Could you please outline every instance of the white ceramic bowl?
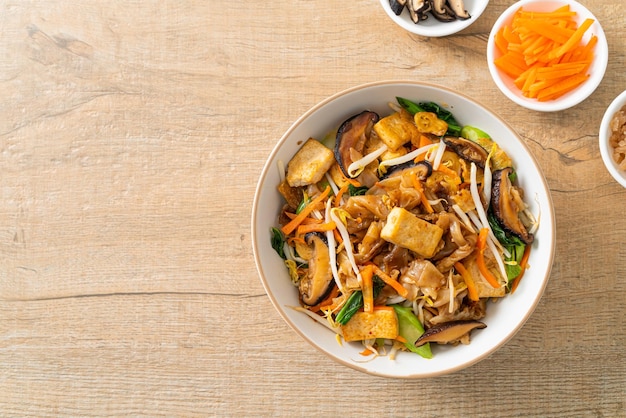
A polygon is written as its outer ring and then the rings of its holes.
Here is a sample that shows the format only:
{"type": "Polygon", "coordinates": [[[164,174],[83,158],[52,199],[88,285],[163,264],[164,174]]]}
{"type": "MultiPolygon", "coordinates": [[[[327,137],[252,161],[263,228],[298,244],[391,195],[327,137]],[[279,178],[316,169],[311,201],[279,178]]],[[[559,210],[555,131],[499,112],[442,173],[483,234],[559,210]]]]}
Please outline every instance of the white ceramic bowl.
{"type": "Polygon", "coordinates": [[[554,213],[550,193],[540,168],[524,143],[506,122],[467,96],[439,86],[414,82],[397,82],[389,81],[369,84],[345,90],[317,104],[297,120],[281,138],[269,156],[259,179],[252,210],[252,238],[254,255],[260,278],[271,301],[284,320],[303,338],[313,346],[340,363],[358,370],[375,375],[404,378],[414,378],[441,375],[462,369],[488,356],[510,339],[522,326],[538,304],[548,280],[554,255],[555,235],[554,213]],[[353,343],[338,344],[334,333],[305,315],[290,308],[299,304],[297,289],[292,285],[284,263],[270,246],[270,228],[277,225],[278,215],[283,203],[276,187],[280,181],[278,165],[280,160],[286,164],[308,137],[321,138],[349,117],[365,109],[377,112],[382,116],[390,113],[389,104],[398,96],[417,101],[433,101],[451,110],[461,124],[471,124],[490,134],[513,159],[531,211],[540,215],[540,226],[536,232],[529,262],[530,267],[516,292],[500,301],[489,305],[485,322],[488,327],[473,335],[470,345],[449,346],[435,346],[433,359],[427,360],[411,352],[401,352],[394,361],[385,356],[369,361],[359,355],[361,344],[353,343]]]}
{"type": "Polygon", "coordinates": [[[608,61],[608,44],[603,30],[598,20],[589,10],[579,3],[573,0],[521,0],[512,4],[495,22],[488,40],[487,51],[488,68],[495,83],[504,95],[519,105],[532,110],[547,112],[561,111],[572,107],[580,103],[592,94],[600,83],[604,76],[608,61]],[[495,66],[494,61],[501,55],[495,44],[495,35],[500,28],[511,21],[516,11],[521,7],[528,11],[551,11],[568,3],[571,10],[577,12],[576,20],[579,24],[587,18],[595,19],[593,25],[588,29],[583,38],[583,42],[587,42],[593,33],[599,38],[595,49],[595,57],[589,69],[590,78],[575,89],[555,100],[541,102],[535,99],[524,97],[520,89],[515,86],[512,78],[502,72],[495,66]]]}
{"type": "Polygon", "coordinates": [[[626,106],[626,90],[614,99],[607,109],[601,122],[599,134],[599,146],[602,159],[608,171],[619,184],[626,188],[626,172],[618,167],[612,155],[613,153],[613,149],[609,143],[609,139],[611,135],[610,123],[613,117],[622,107],[626,106]]]}
{"type": "Polygon", "coordinates": [[[400,15],[396,15],[392,10],[388,0],[380,0],[381,5],[389,17],[397,24],[409,32],[419,35],[429,37],[441,37],[450,35],[458,32],[466,28],[476,21],[486,8],[489,0],[464,0],[465,8],[471,17],[465,20],[457,20],[450,22],[441,22],[436,19],[429,12],[427,19],[416,24],[411,20],[408,9],[405,7],[400,15]]]}

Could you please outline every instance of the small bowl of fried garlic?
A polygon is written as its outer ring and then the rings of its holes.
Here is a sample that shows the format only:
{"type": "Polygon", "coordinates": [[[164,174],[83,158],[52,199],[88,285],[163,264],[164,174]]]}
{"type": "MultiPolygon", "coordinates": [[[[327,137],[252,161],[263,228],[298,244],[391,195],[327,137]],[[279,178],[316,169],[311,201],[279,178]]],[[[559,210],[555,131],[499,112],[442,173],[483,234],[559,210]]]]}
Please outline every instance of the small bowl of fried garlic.
{"type": "Polygon", "coordinates": [[[601,122],[599,134],[599,147],[603,161],[608,171],[619,184],[626,188],[626,91],[624,91],[617,96],[609,106],[606,111],[601,122]]]}

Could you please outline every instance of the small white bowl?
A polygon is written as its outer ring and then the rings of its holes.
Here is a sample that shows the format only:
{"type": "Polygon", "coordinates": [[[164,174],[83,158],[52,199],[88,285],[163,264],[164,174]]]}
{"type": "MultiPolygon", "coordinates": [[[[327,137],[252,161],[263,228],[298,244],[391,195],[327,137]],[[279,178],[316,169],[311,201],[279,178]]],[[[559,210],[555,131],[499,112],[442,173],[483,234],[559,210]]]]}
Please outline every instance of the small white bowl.
{"type": "Polygon", "coordinates": [[[599,134],[599,146],[602,159],[608,171],[619,184],[626,188],[626,171],[620,169],[615,161],[613,157],[613,149],[609,142],[611,134],[610,123],[615,114],[623,107],[626,106],[626,91],[623,91],[620,95],[615,98],[609,106],[606,111],[601,122],[599,134]]]}
{"type": "Polygon", "coordinates": [[[380,0],[381,5],[389,17],[397,24],[409,32],[419,35],[429,37],[441,37],[450,35],[458,32],[466,28],[476,21],[486,8],[489,0],[464,0],[465,8],[471,17],[465,20],[457,20],[450,22],[440,22],[428,12],[428,18],[416,24],[411,20],[408,9],[405,7],[400,15],[396,15],[392,10],[388,0],[380,0]]]}
{"type": "Polygon", "coordinates": [[[269,156],[260,176],[253,202],[251,222],[253,252],[260,278],[270,300],[280,315],[293,330],[314,347],[339,363],[363,372],[380,376],[403,378],[420,378],[447,374],[467,367],[487,357],[508,341],[523,325],[530,316],[539,302],[549,278],[555,250],[555,232],[554,211],[549,189],[539,166],[523,141],[504,120],[464,94],[431,84],[406,81],[387,81],[368,84],[348,89],[324,100],[299,117],[277,143],[269,156]],[[350,116],[367,109],[383,115],[391,113],[388,103],[394,102],[398,96],[417,101],[433,101],[450,110],[462,125],[473,125],[490,134],[514,161],[520,185],[524,190],[532,213],[540,215],[540,225],[536,232],[529,260],[530,268],[515,293],[507,296],[497,303],[490,304],[484,321],[488,327],[475,335],[469,345],[433,347],[433,358],[428,360],[409,352],[400,352],[394,361],[385,356],[367,359],[360,355],[362,344],[350,343],[338,344],[334,333],[302,313],[290,308],[299,305],[298,290],[292,284],[284,263],[271,246],[271,227],[277,225],[279,213],[283,205],[283,199],[276,188],[280,181],[279,162],[287,164],[308,137],[321,138],[350,116]]]}
{"type": "Polygon", "coordinates": [[[608,46],[605,34],[597,18],[584,6],[573,0],[520,0],[511,5],[496,21],[493,27],[488,40],[487,53],[488,68],[495,83],[504,95],[519,105],[532,110],[547,112],[561,111],[572,107],[580,103],[592,94],[600,83],[605,73],[608,61],[608,46]],[[577,13],[576,20],[579,24],[589,17],[595,21],[584,35],[583,42],[587,42],[594,33],[598,38],[594,59],[589,69],[590,78],[575,89],[557,99],[544,102],[523,96],[521,90],[515,86],[512,78],[502,72],[495,66],[494,61],[501,55],[495,44],[495,35],[502,26],[509,24],[517,10],[521,7],[528,11],[551,11],[563,5],[569,5],[571,10],[577,13]]]}

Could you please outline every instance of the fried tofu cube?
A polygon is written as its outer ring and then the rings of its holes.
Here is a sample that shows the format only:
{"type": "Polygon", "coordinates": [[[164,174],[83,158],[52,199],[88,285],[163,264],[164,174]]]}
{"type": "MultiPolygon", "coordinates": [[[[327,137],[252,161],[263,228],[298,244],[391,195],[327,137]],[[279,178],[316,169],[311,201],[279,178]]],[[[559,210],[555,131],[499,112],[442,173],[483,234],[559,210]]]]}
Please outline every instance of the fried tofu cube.
{"type": "Polygon", "coordinates": [[[293,187],[305,186],[319,182],[335,161],[334,152],[313,138],[309,138],[291,160],[288,164],[286,178],[289,185],[293,187]]]}
{"type": "Polygon", "coordinates": [[[413,121],[409,118],[404,117],[402,113],[396,112],[379,120],[373,127],[374,130],[383,143],[385,143],[390,150],[395,151],[411,140],[419,135],[419,133],[413,121]]]}
{"type": "Polygon", "coordinates": [[[426,258],[432,257],[436,251],[443,235],[443,229],[436,225],[419,218],[405,209],[400,207],[394,207],[390,212],[381,233],[381,237],[387,241],[412,251],[426,258]]]}
{"type": "Polygon", "coordinates": [[[345,176],[342,172],[340,167],[338,163],[334,163],[331,167],[328,172],[330,176],[337,186],[340,188],[347,184],[348,182],[345,176]]]}
{"type": "Polygon", "coordinates": [[[291,208],[296,209],[299,205],[303,198],[303,191],[301,188],[293,187],[289,186],[286,180],[283,180],[278,186],[277,188],[279,192],[283,197],[287,203],[291,208]]]}
{"type": "Polygon", "coordinates": [[[360,311],[355,313],[346,325],[341,326],[342,333],[345,341],[349,342],[375,338],[394,339],[398,336],[398,320],[394,309],[376,309],[372,312],[364,312],[360,311]]]}

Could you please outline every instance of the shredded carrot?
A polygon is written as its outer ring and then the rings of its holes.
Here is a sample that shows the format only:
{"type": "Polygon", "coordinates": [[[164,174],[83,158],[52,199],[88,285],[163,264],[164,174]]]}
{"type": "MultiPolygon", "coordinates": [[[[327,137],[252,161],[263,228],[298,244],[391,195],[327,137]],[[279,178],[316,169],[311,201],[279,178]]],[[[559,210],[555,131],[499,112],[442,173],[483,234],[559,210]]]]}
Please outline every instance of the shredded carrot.
{"type": "Polygon", "coordinates": [[[425,210],[429,213],[434,213],[434,211],[427,198],[424,191],[420,181],[417,177],[417,176],[414,172],[410,174],[411,181],[412,179],[413,186],[420,194],[420,200],[425,210]]]}
{"type": "Polygon", "coordinates": [[[297,216],[288,223],[281,228],[281,231],[286,235],[291,234],[301,223],[304,219],[308,217],[312,210],[315,208],[317,204],[323,201],[329,194],[331,190],[330,186],[327,186],[325,190],[308,204],[297,216]]]}
{"type": "MultiPolygon", "coordinates": [[[[420,135],[419,139],[418,148],[418,149],[426,146],[431,145],[435,142],[425,135],[420,135]]],[[[413,160],[415,162],[423,161],[425,158],[428,151],[425,152],[416,156],[413,160]]]]}
{"type": "Polygon", "coordinates": [[[333,233],[335,240],[338,244],[342,244],[343,243],[343,239],[341,236],[341,235],[337,229],[335,229],[334,228],[333,233]]]}
{"type": "Polygon", "coordinates": [[[343,194],[345,194],[348,189],[349,185],[349,183],[347,183],[339,189],[334,199],[333,204],[334,202],[334,206],[339,206],[341,202],[341,197],[342,199],[343,194]]]}
{"type": "Polygon", "coordinates": [[[419,148],[421,148],[425,146],[432,145],[433,143],[433,142],[430,138],[425,135],[420,135],[419,142],[419,148]]]}
{"type": "Polygon", "coordinates": [[[461,179],[458,173],[443,164],[439,164],[439,165],[436,171],[439,171],[443,173],[449,177],[453,178],[456,184],[460,184],[461,183],[461,179]]]}
{"type": "Polygon", "coordinates": [[[488,238],[489,228],[482,228],[479,233],[478,239],[476,244],[478,249],[476,260],[479,269],[481,274],[491,286],[495,288],[499,288],[500,284],[493,274],[489,270],[486,265],[484,255],[484,251],[487,245],[486,244],[488,238]]]}
{"type": "Polygon", "coordinates": [[[335,304],[334,299],[339,296],[339,288],[336,286],[334,286],[329,295],[322,301],[317,305],[308,309],[313,312],[317,312],[323,309],[335,309],[335,304]]]}
{"type": "Polygon", "coordinates": [[[522,270],[521,271],[519,275],[515,278],[513,283],[511,287],[511,294],[514,293],[518,286],[528,266],[527,265],[530,254],[531,249],[530,245],[526,245],[521,261],[520,259],[520,264],[519,264],[522,270]]]}
{"type": "Polygon", "coordinates": [[[475,283],[471,275],[462,263],[456,262],[454,265],[455,268],[459,273],[461,275],[467,286],[469,299],[473,301],[478,301],[479,297],[475,283]]]}
{"type": "Polygon", "coordinates": [[[363,356],[369,356],[375,353],[369,349],[365,348],[362,352],[358,353],[363,356]]]}
{"type": "Polygon", "coordinates": [[[355,179],[347,177],[340,168],[339,170],[338,170],[341,175],[346,183],[350,184],[355,187],[361,187],[361,186],[360,182],[355,179]]]}
{"type": "Polygon", "coordinates": [[[509,24],[505,25],[497,31],[494,37],[494,42],[499,55],[493,60],[496,67],[513,79],[515,86],[521,90],[523,96],[541,101],[553,100],[571,91],[586,81],[589,77],[588,72],[593,59],[593,51],[597,42],[597,36],[592,34],[586,42],[582,40],[595,20],[586,18],[579,26],[575,19],[577,13],[565,5],[552,11],[542,12],[527,11],[520,7],[509,24]]]}
{"type": "Polygon", "coordinates": [[[336,229],[336,225],[334,221],[330,221],[325,223],[320,223],[302,224],[297,227],[296,234],[298,236],[302,236],[308,233],[313,232],[322,232],[331,231],[336,229]]]}
{"type": "MultiPolygon", "coordinates": [[[[320,223],[324,222],[320,219],[317,219],[309,217],[305,217],[301,222],[301,224],[309,224],[320,223]]],[[[285,212],[285,215],[291,220],[292,220],[298,216],[297,214],[288,212],[285,212]]]]}
{"type": "Polygon", "coordinates": [[[396,280],[387,274],[376,265],[372,264],[374,270],[374,274],[375,274],[388,285],[392,287],[399,295],[406,298],[408,291],[396,280]]]}
{"type": "Polygon", "coordinates": [[[372,264],[368,264],[360,271],[362,280],[363,308],[364,312],[372,313],[374,309],[373,286],[373,275],[374,273],[372,264]]]}
{"type": "Polygon", "coordinates": [[[405,338],[400,335],[399,335],[394,339],[399,342],[404,343],[408,342],[405,338]]]}

